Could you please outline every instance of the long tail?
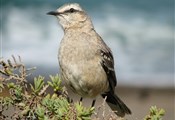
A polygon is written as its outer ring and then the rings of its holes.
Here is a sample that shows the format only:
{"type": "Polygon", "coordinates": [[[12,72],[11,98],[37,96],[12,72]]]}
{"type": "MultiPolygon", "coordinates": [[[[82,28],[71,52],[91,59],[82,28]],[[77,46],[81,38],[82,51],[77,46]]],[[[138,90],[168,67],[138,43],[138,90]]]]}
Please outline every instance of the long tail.
{"type": "Polygon", "coordinates": [[[131,110],[122,102],[118,96],[111,92],[106,92],[108,93],[102,94],[102,96],[104,99],[107,95],[106,101],[107,103],[110,107],[115,113],[116,114],[121,117],[124,117],[126,113],[127,114],[131,114],[131,110]]]}

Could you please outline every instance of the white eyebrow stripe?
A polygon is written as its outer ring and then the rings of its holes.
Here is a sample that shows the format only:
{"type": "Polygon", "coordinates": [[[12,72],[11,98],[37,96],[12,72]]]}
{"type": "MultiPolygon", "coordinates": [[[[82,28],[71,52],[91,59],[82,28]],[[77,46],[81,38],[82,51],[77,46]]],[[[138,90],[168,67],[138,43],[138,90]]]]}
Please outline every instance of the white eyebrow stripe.
{"type": "Polygon", "coordinates": [[[56,10],[61,13],[62,13],[71,9],[72,8],[79,11],[83,11],[83,10],[78,4],[74,3],[75,4],[67,4],[56,10]]]}

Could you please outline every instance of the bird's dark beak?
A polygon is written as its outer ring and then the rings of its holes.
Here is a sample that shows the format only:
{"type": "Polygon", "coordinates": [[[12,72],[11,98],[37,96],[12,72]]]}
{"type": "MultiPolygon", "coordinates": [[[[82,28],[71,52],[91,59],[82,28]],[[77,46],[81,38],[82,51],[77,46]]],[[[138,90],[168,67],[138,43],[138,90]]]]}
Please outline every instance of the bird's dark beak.
{"type": "Polygon", "coordinates": [[[46,14],[50,15],[54,15],[55,16],[61,14],[59,12],[55,11],[51,11],[46,14]]]}

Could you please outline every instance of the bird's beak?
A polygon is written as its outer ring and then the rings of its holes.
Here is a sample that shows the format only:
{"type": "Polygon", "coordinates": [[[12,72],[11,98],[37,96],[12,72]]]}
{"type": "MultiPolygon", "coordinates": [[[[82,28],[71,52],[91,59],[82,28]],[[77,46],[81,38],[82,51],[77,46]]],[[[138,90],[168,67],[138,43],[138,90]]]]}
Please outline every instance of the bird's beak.
{"type": "Polygon", "coordinates": [[[51,11],[46,14],[51,15],[57,16],[55,15],[60,15],[60,13],[56,11],[51,11]]]}

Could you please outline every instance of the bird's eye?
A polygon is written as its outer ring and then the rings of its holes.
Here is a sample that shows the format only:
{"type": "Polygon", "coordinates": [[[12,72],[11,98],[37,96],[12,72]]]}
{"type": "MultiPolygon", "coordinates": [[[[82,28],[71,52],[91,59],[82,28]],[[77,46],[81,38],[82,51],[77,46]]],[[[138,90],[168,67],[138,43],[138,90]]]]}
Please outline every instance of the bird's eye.
{"type": "Polygon", "coordinates": [[[71,7],[69,11],[72,13],[76,10],[72,8],[71,7]]]}

